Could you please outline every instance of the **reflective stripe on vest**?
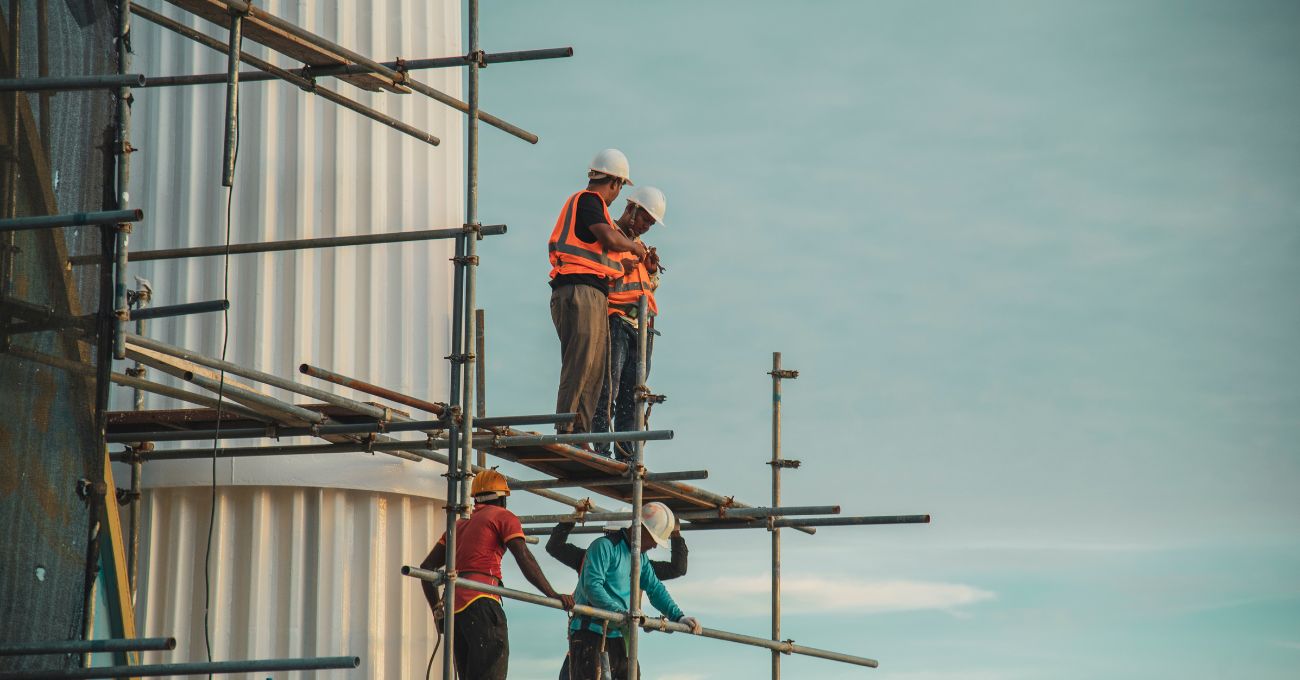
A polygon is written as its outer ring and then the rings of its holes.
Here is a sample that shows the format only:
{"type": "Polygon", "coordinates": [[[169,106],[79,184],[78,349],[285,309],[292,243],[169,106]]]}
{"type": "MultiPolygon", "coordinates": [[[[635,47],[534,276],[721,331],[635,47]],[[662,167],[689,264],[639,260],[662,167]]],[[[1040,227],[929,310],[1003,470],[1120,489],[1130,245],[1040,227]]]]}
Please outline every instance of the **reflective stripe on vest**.
{"type": "Polygon", "coordinates": [[[621,309],[616,310],[615,307],[629,306],[636,307],[639,298],[643,293],[647,298],[647,309],[651,315],[656,315],[658,311],[650,276],[647,269],[643,263],[638,263],[636,267],[625,275],[612,283],[608,297],[610,313],[617,311],[621,313],[621,309]]]}
{"type": "Polygon", "coordinates": [[[549,258],[552,265],[551,278],[561,274],[592,274],[609,279],[622,277],[623,269],[621,262],[611,257],[608,252],[599,242],[587,243],[576,237],[577,206],[582,195],[590,193],[600,200],[606,223],[613,224],[607,208],[597,193],[584,190],[576,193],[567,200],[553,230],[548,244],[549,258]]]}

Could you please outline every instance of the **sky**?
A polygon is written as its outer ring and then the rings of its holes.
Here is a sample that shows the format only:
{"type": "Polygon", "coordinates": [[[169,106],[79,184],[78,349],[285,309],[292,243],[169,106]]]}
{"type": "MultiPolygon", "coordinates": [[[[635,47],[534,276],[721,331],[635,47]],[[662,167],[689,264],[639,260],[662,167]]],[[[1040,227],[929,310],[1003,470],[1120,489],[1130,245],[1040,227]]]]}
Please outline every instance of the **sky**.
{"type": "MultiPolygon", "coordinates": [[[[536,413],[553,408],[559,346],[549,319],[545,240],[565,197],[581,187],[586,163],[602,147],[625,150],[636,182],[660,187],[668,197],[667,223],[646,236],[665,262],[651,387],[669,400],[654,409],[651,428],[675,430],[675,439],[646,447],[650,470],[711,469],[705,487],[756,504],[769,500],[771,352],[801,374],[784,386],[784,452],[804,465],[783,478],[786,504],[840,504],[845,515],[930,513],[931,525],[823,529],[815,536],[784,533],[785,635],[805,644],[879,659],[877,670],[786,656],[784,677],[901,680],[1076,678],[1295,678],[1300,669],[1300,303],[1300,5],[1286,2],[662,2],[485,3],[480,39],[488,52],[572,45],[573,59],[489,66],[481,79],[484,109],[541,135],[534,147],[485,126],[482,133],[480,219],[509,225],[509,234],[482,242],[479,301],[487,311],[489,412],[536,413]]],[[[740,531],[690,534],[690,574],[668,585],[683,609],[711,627],[767,635],[768,534],[740,531]]],[[[644,643],[643,672],[665,680],[765,677],[770,659],[763,649],[652,634],[644,643]]],[[[564,651],[562,614],[510,602],[512,678],[554,679],[564,651]]],[[[563,588],[576,576],[538,550],[544,570],[563,588]]],[[[516,512],[555,512],[555,505],[517,496],[516,512]]],[[[506,584],[529,589],[508,559],[506,584]]]]}

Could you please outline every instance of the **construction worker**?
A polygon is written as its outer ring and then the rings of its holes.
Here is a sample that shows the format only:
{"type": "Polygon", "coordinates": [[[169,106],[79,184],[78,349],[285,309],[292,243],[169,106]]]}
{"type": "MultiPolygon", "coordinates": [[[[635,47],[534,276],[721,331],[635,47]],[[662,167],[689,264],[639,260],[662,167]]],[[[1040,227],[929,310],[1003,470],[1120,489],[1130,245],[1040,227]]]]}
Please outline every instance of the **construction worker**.
{"type": "MultiPolygon", "coordinates": [[[[563,564],[581,573],[586,550],[570,543],[568,539],[575,526],[575,522],[563,522],[555,526],[546,545],[546,552],[563,564]]],[[[670,561],[651,560],[650,564],[656,576],[662,581],[674,579],[686,575],[688,564],[688,547],[680,531],[680,522],[677,521],[670,536],[670,561]]],[[[569,657],[566,655],[559,674],[559,680],[570,680],[569,669],[569,657]]],[[[612,523],[605,533],[618,533],[620,526],[612,523]]]]}
{"type": "MultiPolygon", "coordinates": [[[[625,614],[630,608],[630,580],[631,570],[630,527],[597,538],[588,548],[575,594],[576,603],[625,614]]],[[[572,680],[596,680],[600,673],[602,653],[606,655],[615,680],[627,678],[628,662],[622,631],[616,626],[605,627],[603,622],[584,615],[576,615],[570,621],[569,646],[570,674],[572,680]]],[[[641,559],[639,577],[640,587],[657,610],[669,619],[687,625],[697,634],[702,630],[698,620],[684,615],[656,575],[649,560],[641,559]]],[[[640,542],[643,553],[653,547],[667,543],[675,522],[672,511],[663,503],[654,502],[643,505],[640,542]]]]}
{"type": "Polygon", "coordinates": [[[551,314],[560,343],[562,363],[557,398],[557,413],[577,413],[573,424],[556,426],[560,432],[590,432],[599,397],[608,373],[608,327],[606,317],[609,282],[622,276],[625,266],[647,256],[645,246],[625,236],[616,226],[607,209],[618,196],[625,184],[631,184],[628,161],[623,153],[615,149],[607,149],[597,154],[589,166],[587,188],[572,195],[566,200],[549,239],[551,314]]]}
{"type": "MultiPolygon", "coordinates": [[[[657,252],[649,247],[647,257],[625,270],[624,275],[610,284],[607,313],[610,350],[609,378],[600,396],[592,432],[608,432],[613,421],[613,431],[624,432],[638,429],[635,412],[639,356],[638,299],[646,295],[649,330],[646,352],[646,371],[648,376],[653,342],[653,322],[659,311],[654,295],[659,283],[660,268],[657,252]]],[[[640,238],[656,223],[662,224],[666,208],[666,197],[658,188],[636,187],[629,198],[617,224],[624,235],[644,245],[640,238]]],[[[620,458],[630,458],[630,444],[615,444],[615,450],[620,458]]],[[[596,444],[596,450],[606,455],[610,452],[609,444],[596,444]]]]}
{"type": "MultiPolygon", "coordinates": [[[[495,470],[484,470],[475,476],[471,489],[475,504],[471,518],[457,521],[455,566],[459,579],[502,586],[501,560],[506,548],[510,550],[525,578],[547,597],[559,599],[567,610],[572,608],[575,599],[570,595],[556,593],[528,549],[519,518],[506,509],[506,499],[510,493],[505,477],[495,470]]],[[[507,677],[509,649],[507,623],[499,597],[466,588],[456,588],[454,607],[455,622],[452,649],[458,677],[462,680],[503,680],[507,677]]],[[[427,570],[436,570],[446,565],[446,536],[445,532],[420,566],[427,570]]],[[[441,633],[443,610],[440,594],[433,584],[422,582],[423,589],[441,633]]]]}

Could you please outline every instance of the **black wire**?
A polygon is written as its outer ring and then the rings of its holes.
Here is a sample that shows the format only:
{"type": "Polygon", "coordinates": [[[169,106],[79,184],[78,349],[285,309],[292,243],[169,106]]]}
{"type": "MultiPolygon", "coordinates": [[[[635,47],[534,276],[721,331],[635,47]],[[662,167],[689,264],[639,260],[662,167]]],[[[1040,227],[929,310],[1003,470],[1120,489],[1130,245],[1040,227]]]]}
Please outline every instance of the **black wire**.
{"type": "Polygon", "coordinates": [[[440,630],[436,638],[435,646],[430,656],[426,671],[425,680],[429,680],[434,659],[439,649],[443,636],[440,630]]]}
{"type": "MultiPolygon", "coordinates": [[[[210,566],[217,500],[217,449],[219,444],[222,420],[225,379],[225,371],[223,367],[219,374],[219,381],[216,420],[212,449],[211,464],[211,478],[210,511],[206,545],[205,562],[204,638],[208,662],[213,661],[210,633],[210,603],[211,587],[210,566]]],[[[231,213],[234,188],[233,184],[228,190],[227,197],[225,235],[225,248],[223,268],[223,299],[229,300],[230,253],[232,217],[231,213]]],[[[221,354],[221,362],[226,362],[229,336],[229,313],[227,305],[222,317],[223,332],[221,354]]],[[[240,137],[237,127],[235,133],[232,165],[237,167],[240,137]]],[[[208,674],[210,680],[213,674],[208,674]]]]}

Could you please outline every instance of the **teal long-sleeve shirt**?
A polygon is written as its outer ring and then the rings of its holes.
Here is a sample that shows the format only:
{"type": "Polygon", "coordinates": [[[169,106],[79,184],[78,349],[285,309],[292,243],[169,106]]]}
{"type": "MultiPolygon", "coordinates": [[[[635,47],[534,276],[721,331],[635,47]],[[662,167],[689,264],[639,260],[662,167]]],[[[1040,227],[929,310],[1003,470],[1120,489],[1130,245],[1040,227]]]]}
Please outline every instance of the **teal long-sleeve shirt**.
{"type": "MultiPolygon", "coordinates": [[[[574,596],[576,603],[625,614],[629,610],[630,594],[631,550],[624,531],[615,541],[605,535],[595,540],[588,548],[574,596]]],[[[642,591],[646,594],[654,607],[671,621],[679,621],[684,615],[655,573],[649,561],[643,557],[640,563],[640,582],[642,591]]],[[[588,630],[599,633],[603,629],[600,621],[592,619],[588,630]]],[[[570,625],[570,630],[579,630],[583,617],[575,616],[570,625]]],[[[621,637],[622,631],[612,625],[607,634],[611,637],[621,637]]]]}

